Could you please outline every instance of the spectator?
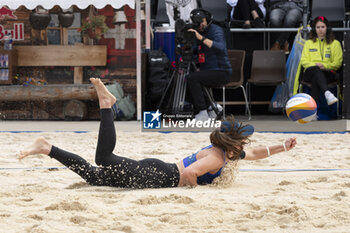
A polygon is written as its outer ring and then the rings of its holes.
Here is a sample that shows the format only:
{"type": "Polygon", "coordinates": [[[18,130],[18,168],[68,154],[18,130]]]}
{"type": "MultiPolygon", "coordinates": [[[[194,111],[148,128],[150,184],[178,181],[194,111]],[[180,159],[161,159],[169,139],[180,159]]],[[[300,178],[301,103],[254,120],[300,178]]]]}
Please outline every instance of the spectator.
{"type": "MultiPolygon", "coordinates": [[[[271,0],[271,6],[269,9],[269,20],[271,28],[289,28],[296,27],[302,21],[303,11],[303,0],[271,0]]],[[[272,50],[279,50],[284,49],[285,53],[289,53],[289,46],[288,39],[290,35],[290,32],[281,32],[283,33],[274,34],[277,38],[271,49],[272,50]]]]}
{"type": "Polygon", "coordinates": [[[313,83],[312,84],[311,96],[317,101],[319,97],[320,93],[324,94],[328,105],[336,103],[339,100],[328,90],[327,83],[335,81],[335,72],[341,67],[343,59],[343,52],[339,41],[335,39],[327,19],[323,16],[318,16],[313,22],[309,38],[306,42],[304,46],[301,58],[301,64],[305,70],[303,74],[303,80],[313,83]]]}
{"type": "Polygon", "coordinates": [[[247,29],[252,27],[252,26],[256,28],[264,28],[265,26],[263,20],[265,16],[266,12],[264,5],[265,0],[227,0],[227,4],[228,4],[232,7],[231,14],[231,18],[235,20],[243,20],[244,22],[242,28],[243,28],[247,29]]]}
{"type": "MultiPolygon", "coordinates": [[[[177,4],[178,1],[172,0],[167,0],[166,3],[166,8],[170,26],[174,27],[176,19],[182,19],[185,21],[189,21],[190,17],[190,13],[192,10],[197,8],[197,1],[194,0],[189,2],[184,1],[180,4],[177,4]]],[[[161,0],[163,1],[165,0],[161,0]]]]}
{"type": "Polygon", "coordinates": [[[198,26],[194,29],[190,29],[188,30],[194,32],[197,40],[197,44],[199,48],[198,54],[199,66],[200,70],[189,74],[186,78],[188,87],[191,93],[192,98],[192,102],[196,111],[199,113],[195,115],[195,120],[204,121],[217,116],[213,114],[213,110],[208,113],[209,104],[207,103],[205,95],[203,91],[203,87],[218,87],[222,86],[230,81],[230,77],[232,70],[228,57],[224,30],[216,24],[212,23],[212,18],[211,13],[203,9],[194,9],[191,13],[191,19],[194,24],[198,26]]]}

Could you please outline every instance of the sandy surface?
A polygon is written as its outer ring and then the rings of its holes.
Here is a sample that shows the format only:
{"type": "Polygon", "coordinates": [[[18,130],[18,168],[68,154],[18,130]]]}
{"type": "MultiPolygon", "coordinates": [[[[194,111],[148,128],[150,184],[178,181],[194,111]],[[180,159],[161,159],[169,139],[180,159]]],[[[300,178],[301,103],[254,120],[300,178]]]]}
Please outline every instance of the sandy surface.
{"type": "MultiPolygon", "coordinates": [[[[257,133],[252,136],[252,142],[247,146],[270,145],[281,143],[286,137],[297,136],[298,144],[294,150],[276,155],[260,161],[242,161],[238,164],[240,171],[235,173],[236,180],[232,183],[228,173],[235,169],[226,169],[223,180],[227,182],[209,186],[201,186],[194,188],[179,188],[131,190],[107,187],[95,187],[87,185],[80,177],[67,169],[49,170],[45,169],[25,170],[21,168],[61,167],[62,165],[44,155],[33,155],[18,162],[16,155],[21,148],[29,145],[37,136],[43,136],[58,147],[81,155],[93,164],[97,132],[82,133],[58,132],[46,133],[0,133],[0,200],[0,232],[318,232],[349,232],[350,220],[350,171],[274,172],[248,172],[241,169],[310,169],[327,168],[350,169],[350,134],[293,134],[257,133]]],[[[160,158],[168,162],[175,162],[208,144],[208,133],[175,133],[169,134],[130,132],[118,132],[118,140],[115,153],[137,159],[152,157],[160,158]]]]}

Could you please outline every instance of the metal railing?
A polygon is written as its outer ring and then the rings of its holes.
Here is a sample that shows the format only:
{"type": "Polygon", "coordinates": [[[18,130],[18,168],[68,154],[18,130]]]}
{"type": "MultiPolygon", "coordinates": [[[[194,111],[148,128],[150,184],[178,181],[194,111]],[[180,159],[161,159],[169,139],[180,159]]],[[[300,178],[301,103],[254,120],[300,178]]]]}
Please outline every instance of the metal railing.
{"type": "MultiPolygon", "coordinates": [[[[270,33],[273,32],[296,32],[301,28],[252,28],[248,29],[238,28],[230,28],[230,32],[243,33],[250,33],[259,32],[264,33],[263,37],[264,49],[265,50],[270,48],[270,44],[271,43],[266,43],[266,33],[268,42],[270,42],[270,33]],[[266,49],[266,44],[267,44],[267,48],[266,49]]],[[[348,27],[345,27],[341,28],[333,28],[331,29],[335,32],[346,32],[350,31],[350,28],[348,27]]],[[[307,28],[307,32],[309,32],[311,28],[307,28]]]]}

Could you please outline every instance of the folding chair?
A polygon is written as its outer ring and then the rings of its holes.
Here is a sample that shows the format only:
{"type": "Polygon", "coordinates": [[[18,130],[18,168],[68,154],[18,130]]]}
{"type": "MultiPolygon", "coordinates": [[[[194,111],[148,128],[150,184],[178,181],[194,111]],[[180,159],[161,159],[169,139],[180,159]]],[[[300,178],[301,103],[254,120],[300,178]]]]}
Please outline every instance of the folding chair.
{"type": "MultiPolygon", "coordinates": [[[[251,75],[246,84],[246,91],[248,96],[249,108],[251,105],[251,85],[264,86],[276,86],[280,84],[285,85],[286,77],[286,68],[285,53],[282,51],[260,50],[253,51],[253,55],[251,71],[251,75]]],[[[255,104],[267,104],[270,102],[262,101],[255,101],[255,104]]]]}
{"type": "Polygon", "coordinates": [[[200,1],[199,5],[204,9],[209,11],[212,15],[214,20],[220,22],[228,22],[229,20],[229,16],[228,5],[226,2],[226,0],[200,0],[200,1]]]}
{"type": "MultiPolygon", "coordinates": [[[[245,89],[243,86],[244,78],[243,70],[244,66],[245,56],[245,51],[243,50],[228,50],[228,55],[232,68],[232,74],[230,78],[230,82],[223,86],[222,89],[222,96],[223,112],[223,116],[225,119],[226,109],[226,105],[230,105],[241,104],[243,103],[240,101],[226,101],[226,94],[225,90],[228,89],[234,89],[241,88],[243,93],[244,101],[245,107],[246,105],[245,111],[248,116],[248,120],[252,119],[251,118],[251,115],[248,103],[248,101],[245,89]]],[[[212,92],[212,90],[208,88],[205,88],[204,90],[212,103],[215,102],[212,92]]],[[[213,107],[216,107],[215,103],[213,107]]]]}
{"type": "Polygon", "coordinates": [[[343,0],[312,0],[311,18],[313,19],[317,17],[318,16],[323,16],[327,18],[329,22],[343,22],[344,28],[345,26],[345,1],[343,0]]]}
{"type": "MultiPolygon", "coordinates": [[[[336,72],[336,80],[327,84],[328,89],[336,88],[336,95],[338,99],[341,93],[340,86],[340,82],[342,69],[336,72]]],[[[312,83],[307,81],[303,80],[303,75],[304,69],[302,68],[300,72],[299,79],[299,93],[303,92],[303,86],[305,86],[311,89],[312,87],[312,83]]],[[[336,104],[336,112],[338,118],[339,116],[339,100],[336,104]]],[[[315,100],[316,102],[319,100],[315,100]]]]}
{"type": "Polygon", "coordinates": [[[247,97],[245,89],[243,85],[244,81],[244,76],[243,67],[244,69],[245,56],[246,52],[243,50],[228,50],[228,54],[229,58],[232,68],[232,73],[230,83],[227,84],[222,87],[223,93],[223,105],[224,117],[225,115],[225,105],[229,105],[240,104],[240,102],[238,101],[230,101],[226,103],[225,98],[225,88],[230,89],[234,89],[241,88],[242,90],[245,103],[245,111],[247,115],[248,113],[248,120],[252,119],[251,118],[251,114],[247,97]]]}

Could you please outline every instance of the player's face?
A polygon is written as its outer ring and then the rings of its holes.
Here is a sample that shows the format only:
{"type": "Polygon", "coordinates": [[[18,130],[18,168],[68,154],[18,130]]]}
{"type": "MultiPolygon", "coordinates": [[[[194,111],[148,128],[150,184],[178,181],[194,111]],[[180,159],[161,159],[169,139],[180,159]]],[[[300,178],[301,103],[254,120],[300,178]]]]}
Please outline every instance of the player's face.
{"type": "Polygon", "coordinates": [[[204,29],[207,25],[207,23],[206,18],[203,18],[201,23],[199,27],[199,31],[204,31],[204,29]]]}
{"type": "Polygon", "coordinates": [[[317,37],[321,39],[325,38],[327,30],[327,27],[325,23],[321,21],[318,21],[315,26],[317,36],[319,36],[317,37]]]}

